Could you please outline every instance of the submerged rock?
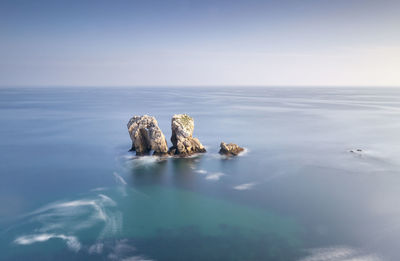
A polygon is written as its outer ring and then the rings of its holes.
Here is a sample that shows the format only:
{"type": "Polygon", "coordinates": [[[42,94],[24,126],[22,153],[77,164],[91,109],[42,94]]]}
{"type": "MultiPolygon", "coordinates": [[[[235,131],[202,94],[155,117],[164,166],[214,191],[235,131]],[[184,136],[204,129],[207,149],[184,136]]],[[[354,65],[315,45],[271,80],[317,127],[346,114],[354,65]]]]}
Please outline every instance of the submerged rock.
{"type": "Polygon", "coordinates": [[[349,150],[349,152],[360,157],[364,156],[365,155],[365,151],[361,149],[357,148],[358,149],[353,149],[349,150]]]}
{"type": "Polygon", "coordinates": [[[171,141],[173,145],[168,152],[173,155],[189,156],[195,153],[202,153],[206,152],[206,150],[199,140],[193,137],[194,125],[194,120],[189,116],[185,114],[177,114],[172,117],[171,126],[172,130],[171,141]]]}
{"type": "Polygon", "coordinates": [[[142,116],[135,116],[130,119],[127,125],[128,129],[132,142],[132,146],[131,150],[136,151],[136,155],[144,155],[148,154],[153,150],[155,155],[163,155],[167,154],[168,150],[166,139],[164,135],[159,127],[155,117],[144,115],[142,116]]]}
{"type": "Polygon", "coordinates": [[[240,153],[244,151],[244,148],[240,147],[236,144],[232,143],[227,144],[223,142],[222,141],[220,145],[220,149],[219,153],[223,155],[232,156],[236,156],[240,153]]]}

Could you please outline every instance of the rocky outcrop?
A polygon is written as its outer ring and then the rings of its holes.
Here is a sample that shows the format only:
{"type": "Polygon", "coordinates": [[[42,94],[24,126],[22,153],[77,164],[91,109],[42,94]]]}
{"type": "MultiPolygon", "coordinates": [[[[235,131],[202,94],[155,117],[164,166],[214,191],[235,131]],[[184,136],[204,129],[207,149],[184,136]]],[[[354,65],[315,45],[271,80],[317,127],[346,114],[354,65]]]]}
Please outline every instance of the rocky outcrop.
{"type": "Polygon", "coordinates": [[[236,144],[232,143],[227,144],[223,142],[222,141],[220,145],[220,149],[219,153],[223,155],[232,156],[236,156],[240,153],[244,151],[244,148],[240,147],[236,144]]]}
{"type": "Polygon", "coordinates": [[[171,125],[172,133],[171,137],[171,141],[173,145],[168,152],[172,155],[188,156],[197,153],[203,153],[207,151],[198,139],[193,137],[194,125],[194,120],[189,116],[185,114],[177,114],[172,117],[171,125]]]}
{"type": "Polygon", "coordinates": [[[146,115],[141,116],[135,116],[130,119],[127,125],[128,129],[132,142],[132,149],[130,150],[136,151],[136,155],[146,155],[153,151],[154,151],[154,155],[167,155],[168,149],[166,139],[164,135],[158,125],[157,121],[154,117],[146,115]]]}

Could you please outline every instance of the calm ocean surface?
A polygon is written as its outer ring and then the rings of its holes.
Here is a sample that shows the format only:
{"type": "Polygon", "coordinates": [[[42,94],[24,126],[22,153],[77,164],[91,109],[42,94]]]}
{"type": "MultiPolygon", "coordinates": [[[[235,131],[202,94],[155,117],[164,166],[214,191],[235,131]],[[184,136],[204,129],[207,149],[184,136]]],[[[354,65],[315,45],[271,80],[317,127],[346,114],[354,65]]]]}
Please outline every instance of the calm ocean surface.
{"type": "Polygon", "coordinates": [[[400,260],[400,89],[379,88],[11,88],[1,88],[0,96],[0,260],[249,260],[328,261],[359,260],[363,261],[400,260]],[[207,154],[185,159],[169,158],[162,160],[151,156],[139,158],[129,151],[131,144],[126,125],[131,116],[147,114],[155,116],[169,143],[171,116],[177,113],[187,113],[195,119],[195,135],[207,148],[207,154]],[[229,160],[217,154],[220,141],[236,143],[248,149],[244,155],[229,160]],[[363,149],[351,154],[350,149],[363,149]]]}

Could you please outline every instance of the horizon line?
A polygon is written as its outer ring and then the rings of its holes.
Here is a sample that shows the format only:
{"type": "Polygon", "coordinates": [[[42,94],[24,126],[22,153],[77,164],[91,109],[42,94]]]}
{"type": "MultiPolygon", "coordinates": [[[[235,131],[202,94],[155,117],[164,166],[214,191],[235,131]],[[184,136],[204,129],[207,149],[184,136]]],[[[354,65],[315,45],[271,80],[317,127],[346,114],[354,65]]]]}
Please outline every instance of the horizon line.
{"type": "Polygon", "coordinates": [[[286,88],[290,87],[297,88],[353,88],[400,88],[400,85],[0,85],[0,88],[286,88]]]}

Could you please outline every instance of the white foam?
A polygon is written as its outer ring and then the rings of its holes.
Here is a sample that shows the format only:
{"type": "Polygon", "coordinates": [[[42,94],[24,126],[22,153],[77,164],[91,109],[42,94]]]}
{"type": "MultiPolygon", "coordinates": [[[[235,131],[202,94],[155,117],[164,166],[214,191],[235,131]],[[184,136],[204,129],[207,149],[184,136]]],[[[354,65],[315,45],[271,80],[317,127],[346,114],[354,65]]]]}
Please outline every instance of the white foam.
{"type": "Polygon", "coordinates": [[[97,196],[101,197],[102,201],[104,202],[102,203],[108,203],[110,205],[114,206],[116,205],[115,201],[114,201],[109,197],[103,194],[100,194],[97,196]]]}
{"type": "Polygon", "coordinates": [[[299,260],[300,261],[383,261],[375,254],[366,253],[363,251],[349,247],[343,246],[335,246],[337,247],[318,248],[309,250],[310,255],[306,257],[299,260]]]}
{"type": "Polygon", "coordinates": [[[95,203],[94,207],[96,210],[98,214],[97,217],[102,220],[105,221],[107,221],[107,217],[103,210],[103,208],[96,204],[95,203]]]}
{"type": "Polygon", "coordinates": [[[239,190],[248,190],[252,188],[255,184],[256,183],[245,183],[234,187],[234,189],[239,190]]]}
{"type": "Polygon", "coordinates": [[[72,201],[61,203],[54,205],[54,208],[67,208],[71,207],[88,206],[95,206],[96,204],[97,203],[93,200],[88,201],[86,200],[75,200],[77,201],[72,201]]]}
{"type": "Polygon", "coordinates": [[[196,173],[203,174],[207,174],[207,171],[202,169],[198,169],[200,170],[195,170],[196,173]]]}
{"type": "Polygon", "coordinates": [[[90,246],[88,250],[89,254],[101,254],[103,251],[104,244],[102,243],[99,243],[95,244],[91,246],[90,246]]]}
{"type": "Polygon", "coordinates": [[[109,197],[103,194],[98,194],[96,199],[83,199],[64,202],[59,202],[48,205],[27,215],[28,216],[32,216],[30,222],[35,223],[39,223],[39,227],[35,227],[35,232],[49,233],[44,235],[56,235],[64,233],[70,234],[80,230],[92,227],[100,222],[104,223],[104,227],[100,235],[103,237],[107,235],[118,233],[122,225],[122,216],[120,211],[109,209],[115,207],[116,203],[109,197]]]}
{"type": "Polygon", "coordinates": [[[22,245],[29,245],[38,242],[44,242],[49,240],[53,238],[56,238],[64,240],[70,250],[77,252],[81,249],[81,245],[77,238],[73,236],[67,236],[63,234],[51,234],[43,233],[45,234],[40,234],[28,235],[19,237],[14,240],[14,243],[22,245]]]}
{"type": "Polygon", "coordinates": [[[131,151],[127,151],[125,150],[120,152],[122,153],[118,155],[117,158],[128,160],[130,160],[136,158],[137,156],[136,157],[134,150],[133,152],[131,151]]]}
{"type": "Polygon", "coordinates": [[[224,173],[220,172],[217,172],[213,173],[207,174],[206,179],[209,180],[219,180],[222,176],[226,175],[224,173]]]}
{"type": "Polygon", "coordinates": [[[105,223],[105,225],[101,233],[100,234],[99,238],[103,238],[109,235],[114,235],[120,231],[121,231],[122,225],[122,214],[121,212],[117,212],[113,215],[108,217],[105,223]]]}
{"type": "Polygon", "coordinates": [[[122,240],[117,240],[114,247],[112,247],[112,252],[108,254],[108,259],[113,260],[136,260],[132,258],[142,258],[140,259],[135,259],[138,260],[145,260],[140,256],[131,256],[136,250],[136,248],[130,244],[128,240],[126,239],[120,239],[122,240]]]}
{"type": "Polygon", "coordinates": [[[119,175],[117,174],[119,173],[113,172],[113,174],[117,183],[118,184],[122,185],[126,185],[128,183],[119,175]]]}
{"type": "MultiPolygon", "coordinates": [[[[46,209],[44,210],[53,210],[56,212],[48,215],[52,216],[57,215],[62,215],[69,216],[73,214],[79,214],[78,210],[77,208],[85,206],[89,206],[94,207],[92,208],[96,210],[97,215],[95,215],[96,218],[106,221],[107,217],[105,213],[104,212],[103,205],[114,206],[116,205],[114,201],[110,198],[102,194],[99,194],[100,200],[78,200],[60,203],[52,205],[51,205],[46,209]],[[67,212],[59,210],[63,208],[71,208],[75,209],[73,211],[71,210],[67,212]]],[[[46,215],[42,215],[42,217],[46,217],[46,215]]]]}
{"type": "Polygon", "coordinates": [[[154,156],[142,156],[140,157],[136,157],[133,162],[138,167],[144,166],[144,167],[153,165],[158,162],[161,161],[160,157],[154,156]]]}
{"type": "Polygon", "coordinates": [[[243,147],[244,150],[236,156],[243,157],[241,156],[245,156],[251,151],[247,148],[243,147]]]}
{"type": "Polygon", "coordinates": [[[107,188],[103,187],[99,187],[97,188],[91,189],[91,191],[95,192],[107,190],[107,188]]]}

